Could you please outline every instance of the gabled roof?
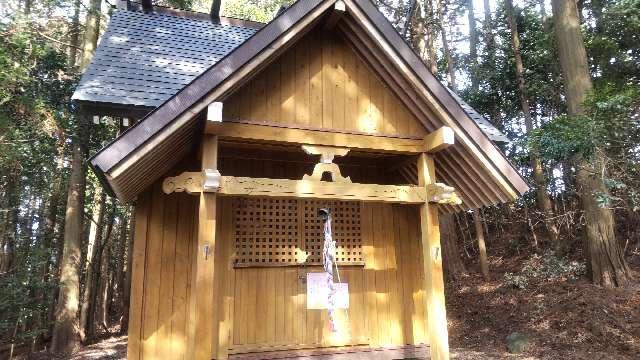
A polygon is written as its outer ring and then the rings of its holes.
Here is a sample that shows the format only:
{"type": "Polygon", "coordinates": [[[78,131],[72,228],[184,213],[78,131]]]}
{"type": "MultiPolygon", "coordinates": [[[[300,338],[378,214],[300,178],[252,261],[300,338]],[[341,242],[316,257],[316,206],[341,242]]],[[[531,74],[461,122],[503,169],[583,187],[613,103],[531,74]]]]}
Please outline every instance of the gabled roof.
{"type": "MultiPolygon", "coordinates": [[[[103,35],[94,57],[82,77],[73,94],[72,99],[85,102],[114,104],[126,106],[141,106],[152,108],[159,106],[211,66],[250,37],[264,24],[233,19],[224,23],[211,22],[209,15],[185,11],[177,12],[167,8],[155,7],[162,12],[150,12],[118,10],[112,14],[107,30],[103,35]]],[[[509,142],[508,138],[456,94],[452,93],[455,98],[492,141],[501,142],[509,142]]]]}
{"type": "Polygon", "coordinates": [[[224,24],[161,13],[147,13],[135,11],[116,10],[111,17],[109,25],[101,40],[94,57],[82,77],[72,97],[74,100],[129,105],[155,107],[160,105],[256,32],[256,27],[224,24]]]}
{"type": "MultiPolygon", "coordinates": [[[[199,133],[200,114],[212,101],[222,101],[238,86],[250,79],[254,72],[267,64],[309,30],[330,10],[336,0],[300,0],[293,5],[150,113],[136,125],[93,157],[91,162],[98,173],[104,175],[118,197],[127,202],[163,174],[185,154],[199,133]]],[[[461,190],[466,207],[476,207],[514,199],[528,188],[525,182],[455,97],[430,73],[422,62],[369,0],[345,0],[348,15],[337,25],[360,56],[373,67],[423,123],[428,132],[444,125],[452,126],[459,142],[436,157],[436,173],[439,179],[461,190]]]]}

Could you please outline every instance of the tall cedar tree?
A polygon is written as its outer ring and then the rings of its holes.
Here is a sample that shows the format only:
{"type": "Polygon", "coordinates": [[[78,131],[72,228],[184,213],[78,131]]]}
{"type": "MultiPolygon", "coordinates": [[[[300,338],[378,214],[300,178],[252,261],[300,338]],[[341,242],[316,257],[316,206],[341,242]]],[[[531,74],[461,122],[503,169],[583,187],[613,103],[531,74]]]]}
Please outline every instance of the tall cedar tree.
{"type": "MultiPolygon", "coordinates": [[[[608,195],[608,191],[603,178],[606,174],[605,157],[601,149],[595,148],[591,160],[578,155],[575,162],[577,171],[576,183],[586,222],[585,237],[585,253],[588,258],[589,269],[594,283],[607,287],[624,287],[629,284],[631,275],[620,246],[617,241],[614,228],[615,226],[612,209],[602,207],[597,198],[598,194],[608,195]]],[[[572,0],[552,0],[552,7],[555,24],[555,31],[559,58],[562,69],[568,113],[571,117],[584,115],[585,109],[583,104],[588,94],[592,90],[592,86],[576,3],[572,0]]]]}
{"type": "MultiPolygon", "coordinates": [[[[527,133],[531,133],[533,129],[533,121],[530,108],[529,98],[524,76],[524,67],[520,47],[520,40],[512,0],[505,0],[505,7],[507,20],[511,33],[511,43],[514,56],[516,78],[518,86],[519,96],[521,108],[525,122],[525,126],[527,133]]],[[[545,226],[549,237],[552,240],[557,251],[561,250],[558,233],[560,232],[554,222],[550,219],[553,215],[552,203],[546,187],[545,175],[540,157],[536,151],[532,151],[530,155],[532,171],[536,187],[536,197],[537,205],[544,217],[545,226]]]]}
{"type": "Polygon", "coordinates": [[[60,268],[59,293],[56,309],[51,349],[52,353],[70,353],[77,349],[80,343],[78,313],[79,308],[80,278],[79,274],[81,250],[81,240],[83,224],[84,195],[86,170],[83,160],[84,151],[81,142],[83,124],[77,124],[78,131],[73,138],[72,143],[73,151],[68,191],[64,233],[64,244],[60,268]]]}

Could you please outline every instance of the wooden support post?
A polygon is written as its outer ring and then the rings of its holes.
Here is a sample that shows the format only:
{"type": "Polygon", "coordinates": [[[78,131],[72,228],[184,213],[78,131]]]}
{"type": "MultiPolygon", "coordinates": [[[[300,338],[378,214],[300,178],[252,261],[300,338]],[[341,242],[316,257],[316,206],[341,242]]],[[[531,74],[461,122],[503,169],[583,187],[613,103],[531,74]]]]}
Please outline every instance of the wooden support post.
{"type": "MultiPolygon", "coordinates": [[[[191,290],[192,301],[190,303],[190,309],[189,354],[188,358],[208,360],[213,359],[217,337],[215,333],[217,321],[214,299],[214,263],[216,224],[216,192],[200,192],[197,246],[195,265],[191,290]]],[[[217,169],[217,158],[218,142],[216,136],[204,134],[202,145],[202,169],[217,169]]]]}
{"type": "MultiPolygon", "coordinates": [[[[421,235],[423,254],[423,269],[425,276],[425,304],[427,324],[427,330],[430,346],[431,360],[449,360],[448,334],[444,293],[444,286],[438,215],[438,208],[427,201],[421,205],[420,213],[421,235]]],[[[419,155],[417,164],[418,170],[419,185],[424,187],[435,182],[435,171],[433,158],[425,153],[419,155]]]]}

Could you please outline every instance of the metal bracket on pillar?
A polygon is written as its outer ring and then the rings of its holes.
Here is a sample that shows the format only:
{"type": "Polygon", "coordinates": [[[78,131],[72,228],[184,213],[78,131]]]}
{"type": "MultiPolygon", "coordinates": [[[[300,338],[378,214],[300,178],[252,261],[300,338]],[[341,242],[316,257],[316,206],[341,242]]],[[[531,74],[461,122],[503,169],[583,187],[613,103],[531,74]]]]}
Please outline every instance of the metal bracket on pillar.
{"type": "Polygon", "coordinates": [[[202,192],[218,192],[220,188],[220,180],[221,176],[220,172],[216,169],[204,169],[202,172],[202,180],[203,178],[202,187],[202,192]]]}

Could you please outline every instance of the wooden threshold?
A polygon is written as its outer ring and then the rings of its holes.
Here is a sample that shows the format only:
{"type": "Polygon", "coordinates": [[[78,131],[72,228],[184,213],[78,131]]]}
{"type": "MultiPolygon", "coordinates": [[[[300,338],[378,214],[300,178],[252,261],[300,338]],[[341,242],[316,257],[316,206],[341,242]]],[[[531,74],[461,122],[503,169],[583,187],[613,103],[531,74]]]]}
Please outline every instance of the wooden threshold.
{"type": "Polygon", "coordinates": [[[336,360],[384,360],[407,359],[429,359],[429,347],[426,345],[406,345],[402,346],[374,348],[369,346],[350,346],[291,350],[271,351],[231,354],[229,356],[229,360],[258,360],[293,359],[306,359],[323,360],[327,359],[336,360]]]}

